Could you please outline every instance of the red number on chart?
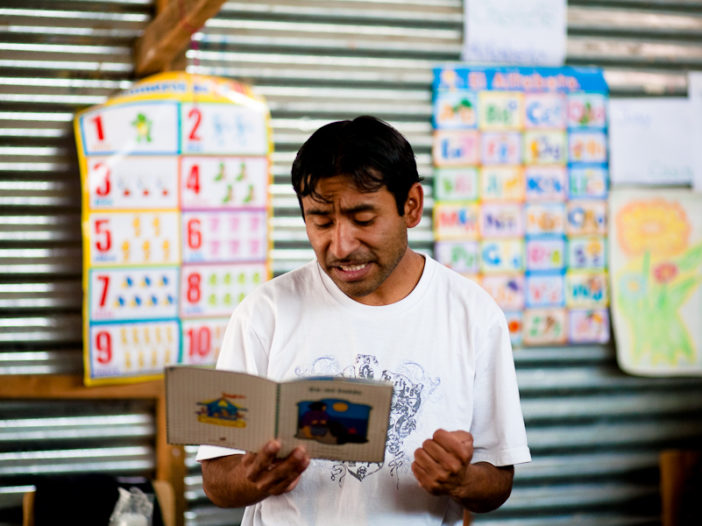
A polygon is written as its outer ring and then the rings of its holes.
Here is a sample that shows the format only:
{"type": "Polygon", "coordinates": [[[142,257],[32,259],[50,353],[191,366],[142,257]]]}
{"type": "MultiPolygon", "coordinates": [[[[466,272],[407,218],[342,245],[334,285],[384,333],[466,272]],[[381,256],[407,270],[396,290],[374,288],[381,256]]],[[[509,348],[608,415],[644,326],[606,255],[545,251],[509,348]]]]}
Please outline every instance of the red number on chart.
{"type": "Polygon", "coordinates": [[[98,177],[103,176],[102,180],[95,190],[97,195],[103,197],[109,195],[111,188],[110,171],[107,165],[103,163],[96,163],[93,168],[93,173],[98,177]]]}
{"type": "Polygon", "coordinates": [[[188,302],[192,303],[196,303],[200,301],[201,297],[201,275],[198,273],[193,273],[188,276],[187,281],[188,285],[186,295],[188,302]]]}
{"type": "Polygon", "coordinates": [[[104,141],[104,131],[103,126],[102,119],[100,115],[96,115],[98,116],[92,118],[91,120],[95,125],[98,141],[104,141]]]}
{"type": "Polygon", "coordinates": [[[102,285],[102,291],[100,295],[99,306],[104,308],[107,295],[109,284],[110,279],[108,275],[100,275],[96,278],[100,281],[102,285]]]}
{"type": "Polygon", "coordinates": [[[101,238],[96,240],[95,246],[99,252],[108,252],[111,248],[111,232],[109,229],[109,219],[99,219],[95,221],[95,232],[96,236],[101,236],[101,238]]]}
{"type": "Polygon", "coordinates": [[[105,331],[101,331],[96,334],[95,346],[97,351],[96,358],[97,362],[101,364],[107,364],[111,362],[112,358],[112,353],[111,334],[105,331]]]}
{"type": "Polygon", "coordinates": [[[195,120],[192,127],[188,138],[191,141],[199,141],[201,140],[198,134],[198,130],[202,120],[202,114],[199,108],[192,108],[188,114],[188,118],[195,120]]]}
{"type": "Polygon", "coordinates": [[[198,164],[193,164],[186,180],[186,188],[192,191],[193,193],[198,194],[200,193],[200,173],[198,164]]]}
{"type": "Polygon", "coordinates": [[[207,356],[209,354],[211,347],[211,330],[207,327],[202,327],[198,329],[192,328],[186,332],[190,342],[189,349],[189,356],[194,357],[198,356],[203,357],[207,356]]]}
{"type": "Polygon", "coordinates": [[[189,248],[194,250],[201,248],[202,242],[201,223],[199,219],[190,219],[187,224],[187,234],[188,244],[189,248]]]}

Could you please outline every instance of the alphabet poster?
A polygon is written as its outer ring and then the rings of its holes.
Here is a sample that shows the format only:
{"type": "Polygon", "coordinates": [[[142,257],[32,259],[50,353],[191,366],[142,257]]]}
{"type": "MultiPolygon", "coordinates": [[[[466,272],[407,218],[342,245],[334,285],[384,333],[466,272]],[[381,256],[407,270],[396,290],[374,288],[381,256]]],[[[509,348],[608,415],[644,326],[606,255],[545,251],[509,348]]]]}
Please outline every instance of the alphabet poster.
{"type": "Polygon", "coordinates": [[[620,367],[631,374],[650,375],[702,375],[702,243],[702,195],[687,189],[618,189],[612,192],[610,203],[611,212],[610,241],[612,284],[612,315],[617,344],[617,357],[620,367]]]}
{"type": "Polygon", "coordinates": [[[77,113],[74,122],[82,185],[84,363],[86,384],[128,382],[160,377],[169,364],[214,364],[230,312],[252,288],[270,277],[268,220],[271,141],[267,106],[247,86],[228,79],[173,72],[151,76],[101,105],[77,113]]]}
{"type": "Polygon", "coordinates": [[[609,340],[608,290],[606,257],[607,199],[609,182],[608,155],[607,85],[599,68],[474,67],[458,64],[434,69],[433,137],[435,258],[483,286],[504,310],[514,346],[604,342],[609,340]]]}

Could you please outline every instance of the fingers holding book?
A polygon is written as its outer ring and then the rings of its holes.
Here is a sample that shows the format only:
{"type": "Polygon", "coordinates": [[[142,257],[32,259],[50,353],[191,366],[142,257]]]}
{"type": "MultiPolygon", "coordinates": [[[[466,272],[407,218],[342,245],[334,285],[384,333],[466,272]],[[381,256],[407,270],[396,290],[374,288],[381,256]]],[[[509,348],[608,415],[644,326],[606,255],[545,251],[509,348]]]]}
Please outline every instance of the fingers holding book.
{"type": "Polygon", "coordinates": [[[281,446],[279,440],[270,440],[260,450],[254,453],[247,453],[241,461],[246,471],[246,477],[250,483],[254,484],[259,491],[268,495],[278,495],[292,490],[297,484],[301,474],[309,464],[310,458],[303,447],[296,447],[286,458],[276,458],[281,446]]]}

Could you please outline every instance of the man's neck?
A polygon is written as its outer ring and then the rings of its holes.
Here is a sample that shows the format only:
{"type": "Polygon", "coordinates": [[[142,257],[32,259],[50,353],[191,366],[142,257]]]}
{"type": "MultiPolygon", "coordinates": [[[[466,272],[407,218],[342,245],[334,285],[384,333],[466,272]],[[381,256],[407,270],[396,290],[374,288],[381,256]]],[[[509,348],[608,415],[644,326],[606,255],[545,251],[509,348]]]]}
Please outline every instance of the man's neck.
{"type": "Polygon", "coordinates": [[[415,288],[419,282],[423,273],[425,262],[424,256],[408,248],[406,252],[381,289],[362,298],[351,298],[360,303],[375,306],[389,305],[400,301],[409,295],[415,288]]]}

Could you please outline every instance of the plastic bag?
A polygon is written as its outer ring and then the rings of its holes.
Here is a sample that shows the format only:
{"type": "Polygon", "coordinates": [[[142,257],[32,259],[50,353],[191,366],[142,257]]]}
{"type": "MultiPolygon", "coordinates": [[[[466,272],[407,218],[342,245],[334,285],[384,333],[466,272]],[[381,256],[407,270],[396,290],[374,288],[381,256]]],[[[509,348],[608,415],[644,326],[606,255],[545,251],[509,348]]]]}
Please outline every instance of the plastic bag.
{"type": "Polygon", "coordinates": [[[119,495],[117,502],[110,518],[109,526],[151,526],[152,522],[153,508],[153,496],[146,494],[138,488],[132,486],[128,491],[121,487],[118,487],[119,495]]]}

